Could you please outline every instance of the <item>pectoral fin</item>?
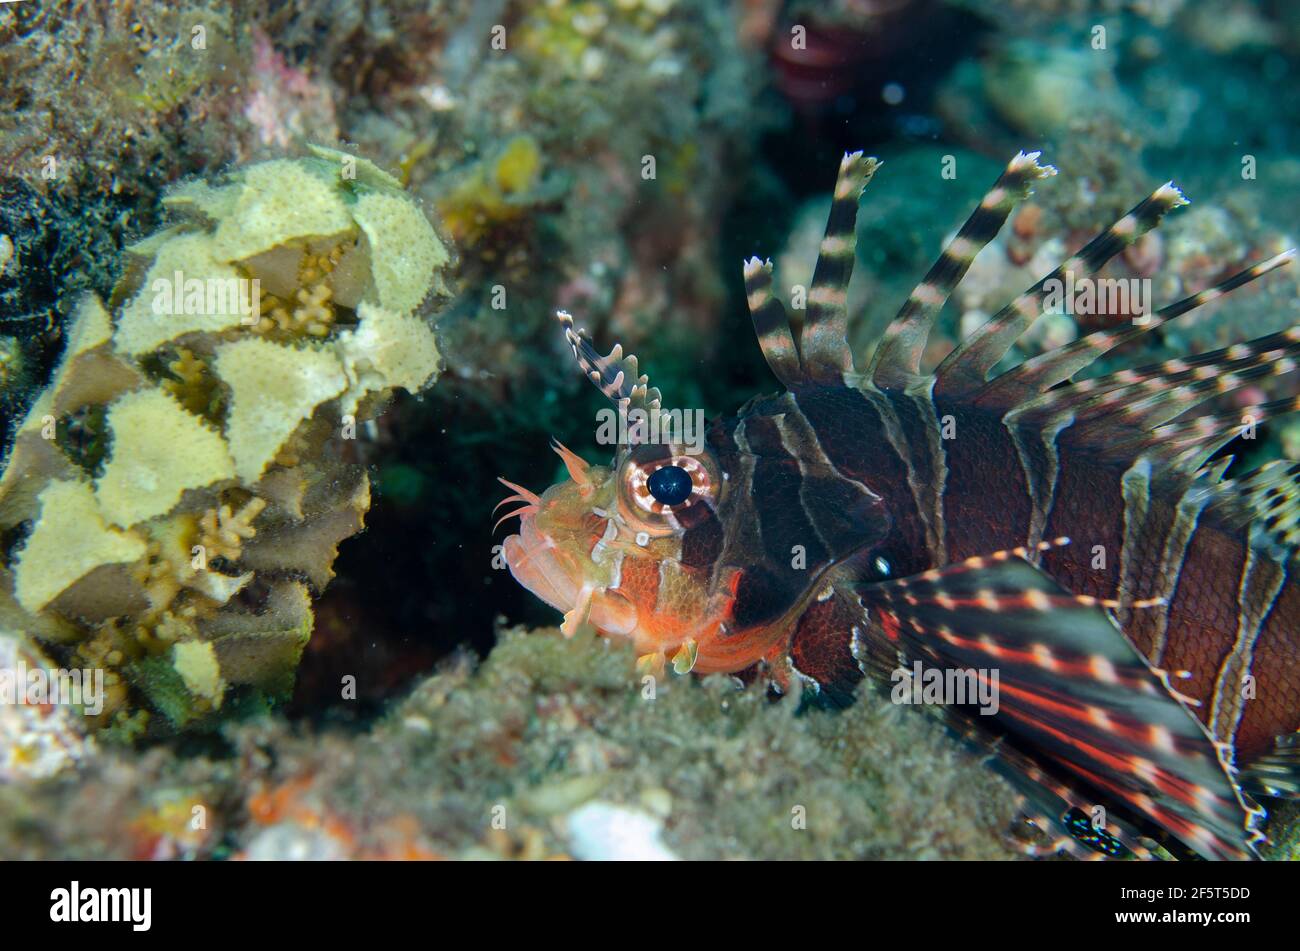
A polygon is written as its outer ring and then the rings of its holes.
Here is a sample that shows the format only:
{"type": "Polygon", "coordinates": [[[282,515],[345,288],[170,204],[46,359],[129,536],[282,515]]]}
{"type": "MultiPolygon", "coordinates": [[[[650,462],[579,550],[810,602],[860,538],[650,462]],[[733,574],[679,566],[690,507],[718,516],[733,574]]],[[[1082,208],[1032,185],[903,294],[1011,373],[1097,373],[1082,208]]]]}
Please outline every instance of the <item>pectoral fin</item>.
{"type": "MultiPolygon", "coordinates": [[[[870,648],[875,666],[926,666],[975,672],[981,685],[997,688],[996,714],[982,715],[970,703],[956,711],[1005,747],[1017,774],[1024,779],[1029,761],[1042,775],[1033,779],[1037,795],[1031,797],[1060,829],[1079,839],[1079,806],[1088,804],[1069,790],[1086,788],[1093,801],[1157,826],[1205,858],[1253,858],[1259,808],[1243,796],[1221,751],[1163,672],[1152,668],[1121,633],[1102,600],[1070,594],[1016,551],[976,558],[907,578],[854,586],[872,618],[870,648]]],[[[1118,826],[1114,836],[1136,852],[1143,844],[1118,826]]]]}

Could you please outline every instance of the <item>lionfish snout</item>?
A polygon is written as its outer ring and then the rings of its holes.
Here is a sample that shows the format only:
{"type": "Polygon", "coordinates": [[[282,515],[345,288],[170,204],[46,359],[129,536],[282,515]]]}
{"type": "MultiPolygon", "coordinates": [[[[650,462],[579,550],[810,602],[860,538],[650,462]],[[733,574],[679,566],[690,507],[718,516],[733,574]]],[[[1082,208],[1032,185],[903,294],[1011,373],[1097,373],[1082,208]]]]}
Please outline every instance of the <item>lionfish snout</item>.
{"type": "Polygon", "coordinates": [[[532,491],[500,477],[500,482],[515,493],[501,500],[493,510],[494,514],[502,507],[514,503],[523,503],[498,519],[493,527],[493,532],[504,522],[517,517],[519,521],[518,531],[504,539],[501,550],[507,566],[516,580],[538,597],[560,610],[567,610],[568,585],[564,583],[564,573],[560,571],[553,554],[555,542],[538,528],[537,519],[542,507],[542,499],[532,491]]]}
{"type": "MultiPolygon", "coordinates": [[[[554,439],[551,447],[564,463],[571,480],[552,485],[540,496],[503,478],[498,480],[514,493],[498,503],[497,509],[514,502],[520,505],[498,520],[494,528],[513,517],[519,517],[518,531],[504,539],[501,550],[508,568],[517,581],[538,597],[567,616],[563,630],[569,635],[592,614],[593,600],[608,608],[601,593],[608,584],[590,554],[601,533],[591,531],[603,510],[594,504],[598,486],[588,463],[554,439]]],[[[631,623],[624,608],[606,619],[609,610],[596,611],[612,630],[626,629],[631,623]]]]}

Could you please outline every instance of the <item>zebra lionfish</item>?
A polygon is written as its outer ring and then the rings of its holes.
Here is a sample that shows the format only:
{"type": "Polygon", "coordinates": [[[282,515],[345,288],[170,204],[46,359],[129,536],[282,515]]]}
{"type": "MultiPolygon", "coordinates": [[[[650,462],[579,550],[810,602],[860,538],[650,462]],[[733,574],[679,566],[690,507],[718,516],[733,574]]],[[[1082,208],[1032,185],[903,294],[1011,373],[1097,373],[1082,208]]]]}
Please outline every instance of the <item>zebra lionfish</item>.
{"type": "MultiPolygon", "coordinates": [[[[997,754],[991,758],[1022,792],[1025,820],[1041,831],[1026,852],[1083,856],[1254,858],[1263,812],[1254,797],[1300,796],[1300,465],[1279,462],[1230,478],[1225,450],[1247,416],[1261,421],[1300,408],[1300,398],[1269,402],[1224,415],[1192,411],[1212,397],[1297,368],[1300,327],[1221,350],[1074,381],[1097,357],[1293,260],[1290,250],[1138,321],[1090,333],[994,376],[993,370],[1042,310],[1049,282],[1094,272],[1187,201],[1173,183],[1165,184],[958,345],[931,373],[920,366],[931,327],[945,301],[1035,182],[1056,173],[1035,154],[1017,154],[863,360],[846,343],[846,289],[855,258],[855,225],[860,194],[881,163],[852,152],[842,162],[802,325],[794,329],[772,289],[772,264],[751,258],[745,265],[746,293],[762,352],[785,392],[751,399],[735,416],[710,422],[704,452],[628,438],[609,467],[591,465],[556,443],[571,478],[537,495],[510,483],[521,526],[503,545],[515,579],[564,614],[566,635],[587,622],[602,634],[631,639],[646,668],[763,676],[780,692],[799,687],[834,705],[849,703],[860,681],[915,666],[999,675],[996,714],[953,704],[944,709],[951,725],[997,754]]],[[[619,345],[603,357],[563,311],[558,316],[582,371],[622,408],[659,409],[662,397],[619,345]]]]}

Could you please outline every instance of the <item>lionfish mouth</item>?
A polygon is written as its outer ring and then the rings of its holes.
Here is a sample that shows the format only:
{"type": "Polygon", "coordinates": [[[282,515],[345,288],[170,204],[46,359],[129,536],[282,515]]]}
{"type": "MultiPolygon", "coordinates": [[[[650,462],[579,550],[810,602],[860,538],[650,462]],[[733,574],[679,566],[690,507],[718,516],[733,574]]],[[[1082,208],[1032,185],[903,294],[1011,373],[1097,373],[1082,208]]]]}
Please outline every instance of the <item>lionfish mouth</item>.
{"type": "Polygon", "coordinates": [[[541,498],[531,491],[499,477],[500,482],[515,493],[500,501],[494,509],[494,513],[502,507],[514,503],[522,503],[519,507],[503,515],[493,526],[493,530],[512,518],[519,517],[518,533],[507,536],[501,544],[506,563],[514,578],[531,592],[555,608],[565,611],[573,604],[576,586],[556,559],[554,542],[537,528],[536,517],[540,510],[541,498]]]}
{"type": "MultiPolygon", "coordinates": [[[[568,613],[584,595],[571,572],[566,570],[557,557],[555,542],[536,527],[536,519],[543,500],[532,491],[499,477],[498,481],[514,492],[497,504],[493,512],[510,503],[522,503],[520,507],[502,516],[493,527],[494,532],[503,522],[515,517],[520,519],[519,532],[504,539],[502,550],[511,573],[524,587],[556,609],[568,613]]],[[[588,475],[589,464],[552,437],[551,449],[563,460],[571,479],[585,491],[590,491],[591,481],[588,475]]]]}
{"type": "Polygon", "coordinates": [[[502,544],[502,550],[506,563],[514,578],[528,590],[557,610],[568,611],[576,601],[578,585],[556,558],[555,542],[539,530],[536,521],[541,499],[532,492],[501,479],[499,480],[517,493],[503,500],[498,506],[522,500],[524,505],[502,517],[495,525],[517,516],[520,520],[518,533],[506,536],[502,544]]]}
{"type": "MultiPolygon", "coordinates": [[[[493,528],[514,517],[519,519],[518,532],[503,539],[502,550],[506,564],[517,581],[535,595],[566,616],[560,630],[571,637],[581,625],[589,621],[601,632],[629,635],[637,628],[637,611],[622,594],[608,590],[585,578],[579,565],[574,563],[572,552],[561,551],[555,540],[537,526],[537,518],[546,502],[536,493],[499,477],[500,482],[515,493],[500,501],[494,510],[511,503],[520,503],[519,507],[501,517],[493,528]]],[[[565,463],[571,477],[583,495],[589,494],[593,487],[588,472],[588,464],[557,441],[551,446],[565,463]]]]}

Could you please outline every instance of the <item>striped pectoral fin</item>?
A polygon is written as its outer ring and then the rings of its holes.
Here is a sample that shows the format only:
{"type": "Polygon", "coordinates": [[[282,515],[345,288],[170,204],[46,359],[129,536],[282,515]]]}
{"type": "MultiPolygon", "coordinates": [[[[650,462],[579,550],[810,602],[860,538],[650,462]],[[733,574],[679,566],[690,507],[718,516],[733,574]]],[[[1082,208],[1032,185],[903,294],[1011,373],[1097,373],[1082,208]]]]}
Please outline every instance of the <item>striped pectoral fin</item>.
{"type": "Polygon", "coordinates": [[[847,341],[847,291],[854,264],[856,245],[856,221],[860,197],[865,186],[881,163],[859,152],[845,154],[841,163],[832,204],[807,300],[807,314],[800,341],[800,350],[805,370],[814,375],[833,376],[853,371],[854,367],[847,341]]]}
{"type": "Polygon", "coordinates": [[[1016,155],[955,236],[945,247],[922,281],[914,290],[887,329],[874,354],[867,373],[879,387],[903,389],[919,376],[922,357],[934,320],[953,291],[965,276],[977,254],[995,238],[1016,205],[1029,197],[1034,181],[1057,174],[1054,166],[1038,164],[1039,152],[1021,153],[1016,155]]]}
{"type": "Polygon", "coordinates": [[[1092,274],[1118,253],[1157,226],[1167,213],[1188,202],[1171,181],[1162,186],[1069,259],[1006,306],[956,348],[935,371],[937,394],[948,396],[972,395],[985,388],[989,374],[1019,338],[1034,322],[1042,312],[1044,300],[1057,281],[1064,286],[1070,276],[1083,277],[1092,274]]]}
{"type": "MultiPolygon", "coordinates": [[[[901,655],[941,671],[964,670],[995,691],[996,710],[982,709],[974,721],[1042,764],[1044,773],[1065,774],[1073,785],[1089,789],[1104,805],[1156,826],[1206,858],[1251,858],[1258,809],[1240,794],[1221,751],[1163,673],[1152,668],[1126,639],[1105,609],[1114,605],[1068,593],[1016,551],[975,558],[905,579],[859,586],[857,593],[901,655]]],[[[1077,816],[1052,816],[1064,830],[1077,823],[1077,816]]]]}
{"type": "Polygon", "coordinates": [[[1028,827],[1039,833],[1035,836],[1026,829],[1015,838],[1022,851],[1030,857],[1049,857],[1065,852],[1078,860],[1093,861],[1111,858],[1159,859],[1162,855],[1153,849],[1155,842],[1124,817],[1098,807],[1095,796],[1084,792],[1066,777],[1044,771],[1041,764],[1015,746],[1008,736],[991,732],[979,722],[983,718],[962,710],[950,708],[945,711],[945,718],[950,728],[974,749],[986,755],[988,763],[1020,794],[1019,809],[1028,827]]]}
{"type": "Polygon", "coordinates": [[[745,292],[754,327],[764,356],[771,370],[787,388],[797,384],[803,377],[799,356],[791,330],[788,315],[782,302],[774,296],[772,289],[772,263],[752,256],[744,265],[745,292]]]}

